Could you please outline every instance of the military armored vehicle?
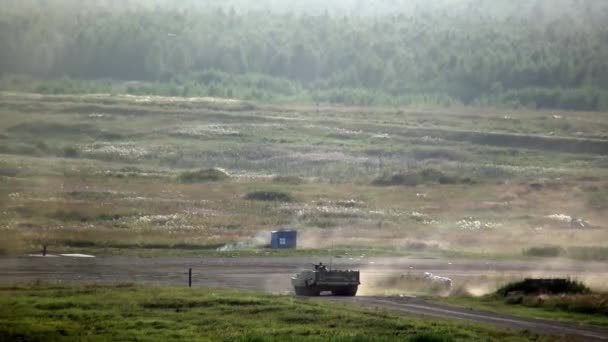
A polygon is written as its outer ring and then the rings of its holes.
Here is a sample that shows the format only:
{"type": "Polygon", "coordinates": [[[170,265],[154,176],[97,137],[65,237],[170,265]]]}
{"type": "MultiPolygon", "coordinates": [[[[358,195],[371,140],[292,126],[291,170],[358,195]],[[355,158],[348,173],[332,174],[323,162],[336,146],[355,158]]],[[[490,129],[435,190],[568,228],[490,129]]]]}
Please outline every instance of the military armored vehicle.
{"type": "Polygon", "coordinates": [[[351,270],[330,270],[322,263],[314,265],[314,270],[307,270],[299,273],[292,277],[292,283],[294,287],[296,295],[303,296],[319,296],[321,292],[330,292],[335,296],[355,296],[360,284],[360,272],[351,270]]]}

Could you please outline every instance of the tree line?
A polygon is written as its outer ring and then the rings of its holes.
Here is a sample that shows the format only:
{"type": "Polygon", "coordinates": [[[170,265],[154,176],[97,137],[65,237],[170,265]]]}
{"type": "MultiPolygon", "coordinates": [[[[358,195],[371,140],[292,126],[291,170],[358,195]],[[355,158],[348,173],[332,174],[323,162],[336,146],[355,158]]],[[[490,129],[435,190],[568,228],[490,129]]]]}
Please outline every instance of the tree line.
{"type": "Polygon", "coordinates": [[[238,11],[233,9],[198,7],[189,9],[160,6],[92,6],[72,4],[68,7],[57,5],[63,2],[15,2],[0,14],[0,86],[5,89],[35,84],[35,91],[47,92],[76,91],[92,88],[111,89],[114,81],[123,81],[125,92],[185,96],[209,95],[268,101],[303,100],[361,105],[417,103],[514,106],[591,110],[608,109],[608,24],[608,13],[604,10],[579,11],[576,16],[565,14],[547,16],[545,7],[531,8],[527,15],[501,17],[488,12],[478,11],[456,14],[443,11],[430,11],[363,16],[298,13],[274,13],[270,11],[238,11]]]}

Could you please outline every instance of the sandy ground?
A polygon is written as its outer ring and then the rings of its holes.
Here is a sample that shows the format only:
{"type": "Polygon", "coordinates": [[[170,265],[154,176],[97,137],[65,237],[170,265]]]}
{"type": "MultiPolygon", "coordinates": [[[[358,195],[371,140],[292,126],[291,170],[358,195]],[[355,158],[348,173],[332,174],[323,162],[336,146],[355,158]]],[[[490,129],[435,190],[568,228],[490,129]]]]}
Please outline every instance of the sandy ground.
{"type": "MultiPolygon", "coordinates": [[[[83,283],[134,283],[187,286],[189,268],[193,269],[193,286],[245,289],[281,294],[293,293],[290,280],[292,274],[310,267],[312,263],[322,261],[328,263],[327,258],[300,257],[190,258],[159,257],[155,258],[115,257],[80,258],[75,257],[18,257],[14,258],[0,258],[0,284],[7,284],[40,280],[83,283]]],[[[560,261],[541,263],[526,261],[501,261],[393,258],[358,258],[334,258],[331,265],[336,268],[358,269],[362,271],[362,285],[357,298],[344,298],[328,297],[314,300],[329,300],[350,301],[412,313],[444,318],[465,320],[546,334],[566,335],[584,339],[608,339],[608,330],[540,320],[521,319],[506,315],[499,315],[429,303],[416,298],[380,297],[376,280],[405,273],[428,272],[453,278],[455,288],[461,283],[476,284],[477,280],[493,276],[500,277],[547,276],[562,277],[568,276],[602,285],[608,278],[608,268],[602,263],[583,263],[560,261]]]]}

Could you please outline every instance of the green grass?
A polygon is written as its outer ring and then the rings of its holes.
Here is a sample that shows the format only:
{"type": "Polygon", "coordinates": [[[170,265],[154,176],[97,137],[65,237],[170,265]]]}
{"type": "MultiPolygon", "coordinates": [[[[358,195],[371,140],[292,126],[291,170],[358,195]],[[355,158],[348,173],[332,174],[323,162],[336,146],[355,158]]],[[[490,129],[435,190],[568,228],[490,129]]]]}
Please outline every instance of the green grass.
{"type": "Polygon", "coordinates": [[[553,246],[540,246],[536,247],[531,247],[523,251],[523,254],[527,256],[548,258],[563,257],[579,260],[590,261],[603,261],[608,260],[608,247],[600,246],[573,246],[569,247],[553,246]]]}
{"type": "Polygon", "coordinates": [[[502,286],[494,293],[477,298],[467,296],[457,295],[439,300],[462,306],[527,317],[544,318],[572,322],[597,325],[608,325],[608,293],[593,293],[584,283],[570,279],[535,279],[531,278],[518,281],[514,281],[502,286]]]}
{"type": "MultiPolygon", "coordinates": [[[[574,309],[568,309],[567,299],[555,299],[559,302],[548,300],[544,306],[537,300],[533,298],[528,298],[527,305],[522,305],[522,302],[513,302],[511,298],[506,298],[491,295],[480,297],[474,297],[462,296],[439,298],[433,299],[440,302],[457,306],[499,313],[509,314],[522,317],[554,320],[579,324],[604,326],[608,326],[608,315],[595,312],[590,313],[578,312],[574,309]]],[[[587,298],[578,301],[593,300],[597,304],[606,299],[596,298],[595,299],[587,298]]]]}
{"type": "Polygon", "coordinates": [[[493,328],[461,323],[424,319],[371,308],[284,296],[276,296],[224,290],[142,287],[128,285],[108,286],[85,286],[71,287],[51,285],[35,285],[31,286],[18,286],[0,289],[0,336],[8,340],[35,341],[87,340],[202,341],[283,341],[287,340],[328,341],[515,341],[539,340],[538,336],[525,333],[518,334],[493,328]]]}

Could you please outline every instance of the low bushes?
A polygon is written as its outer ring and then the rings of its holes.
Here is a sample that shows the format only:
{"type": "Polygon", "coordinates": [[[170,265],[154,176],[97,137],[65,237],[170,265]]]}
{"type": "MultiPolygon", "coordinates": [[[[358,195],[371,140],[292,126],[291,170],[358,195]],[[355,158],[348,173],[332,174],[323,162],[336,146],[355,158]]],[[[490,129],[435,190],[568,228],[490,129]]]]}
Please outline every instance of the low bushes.
{"type": "Polygon", "coordinates": [[[442,184],[473,184],[477,182],[469,178],[461,178],[443,173],[444,172],[431,168],[427,168],[416,172],[398,173],[391,175],[385,175],[378,178],[373,181],[373,184],[379,186],[396,186],[400,185],[409,186],[413,186],[425,184],[431,184],[435,183],[442,184]]]}
{"type": "Polygon", "coordinates": [[[212,169],[205,169],[194,171],[189,171],[183,172],[178,176],[178,180],[182,183],[196,183],[201,182],[222,181],[231,177],[226,171],[215,168],[212,169]]]}
{"type": "Polygon", "coordinates": [[[581,282],[568,279],[525,279],[525,280],[508,284],[498,290],[494,295],[495,297],[504,298],[504,302],[509,305],[519,305],[529,307],[540,308],[550,311],[562,311],[570,313],[574,313],[594,315],[608,315],[608,294],[604,294],[592,293],[590,289],[581,282]]]}
{"type": "Polygon", "coordinates": [[[23,241],[16,231],[4,230],[0,229],[0,236],[3,236],[0,240],[0,256],[16,255],[22,252],[24,248],[24,244],[23,241]]]}
{"type": "Polygon", "coordinates": [[[528,278],[521,281],[510,283],[500,288],[496,292],[496,294],[503,297],[506,297],[514,293],[527,295],[548,294],[587,294],[591,293],[590,289],[581,282],[569,279],[532,279],[528,278]]]}
{"type": "Polygon", "coordinates": [[[608,209],[608,187],[605,188],[591,193],[588,200],[588,205],[592,208],[598,210],[604,210],[608,209]]]}
{"type": "Polygon", "coordinates": [[[279,191],[255,191],[245,194],[245,198],[249,200],[268,201],[290,202],[294,200],[292,196],[288,193],[279,191]]]}
{"type": "Polygon", "coordinates": [[[523,254],[527,256],[538,257],[565,257],[579,260],[598,261],[603,261],[608,260],[608,247],[598,246],[577,246],[564,248],[559,246],[545,246],[533,247],[523,250],[523,254]]]}
{"type": "Polygon", "coordinates": [[[295,185],[299,185],[305,182],[302,178],[294,176],[276,176],[271,180],[276,183],[281,183],[295,185]]]}
{"type": "Polygon", "coordinates": [[[64,210],[59,210],[55,212],[48,215],[49,218],[57,220],[64,222],[82,222],[107,221],[115,221],[125,217],[130,217],[136,215],[134,214],[103,213],[94,215],[88,215],[88,214],[73,210],[68,211],[64,210]]]}
{"type": "Polygon", "coordinates": [[[557,257],[565,255],[566,251],[563,247],[555,246],[541,246],[539,247],[532,247],[523,251],[523,254],[527,256],[546,257],[557,257]]]}

